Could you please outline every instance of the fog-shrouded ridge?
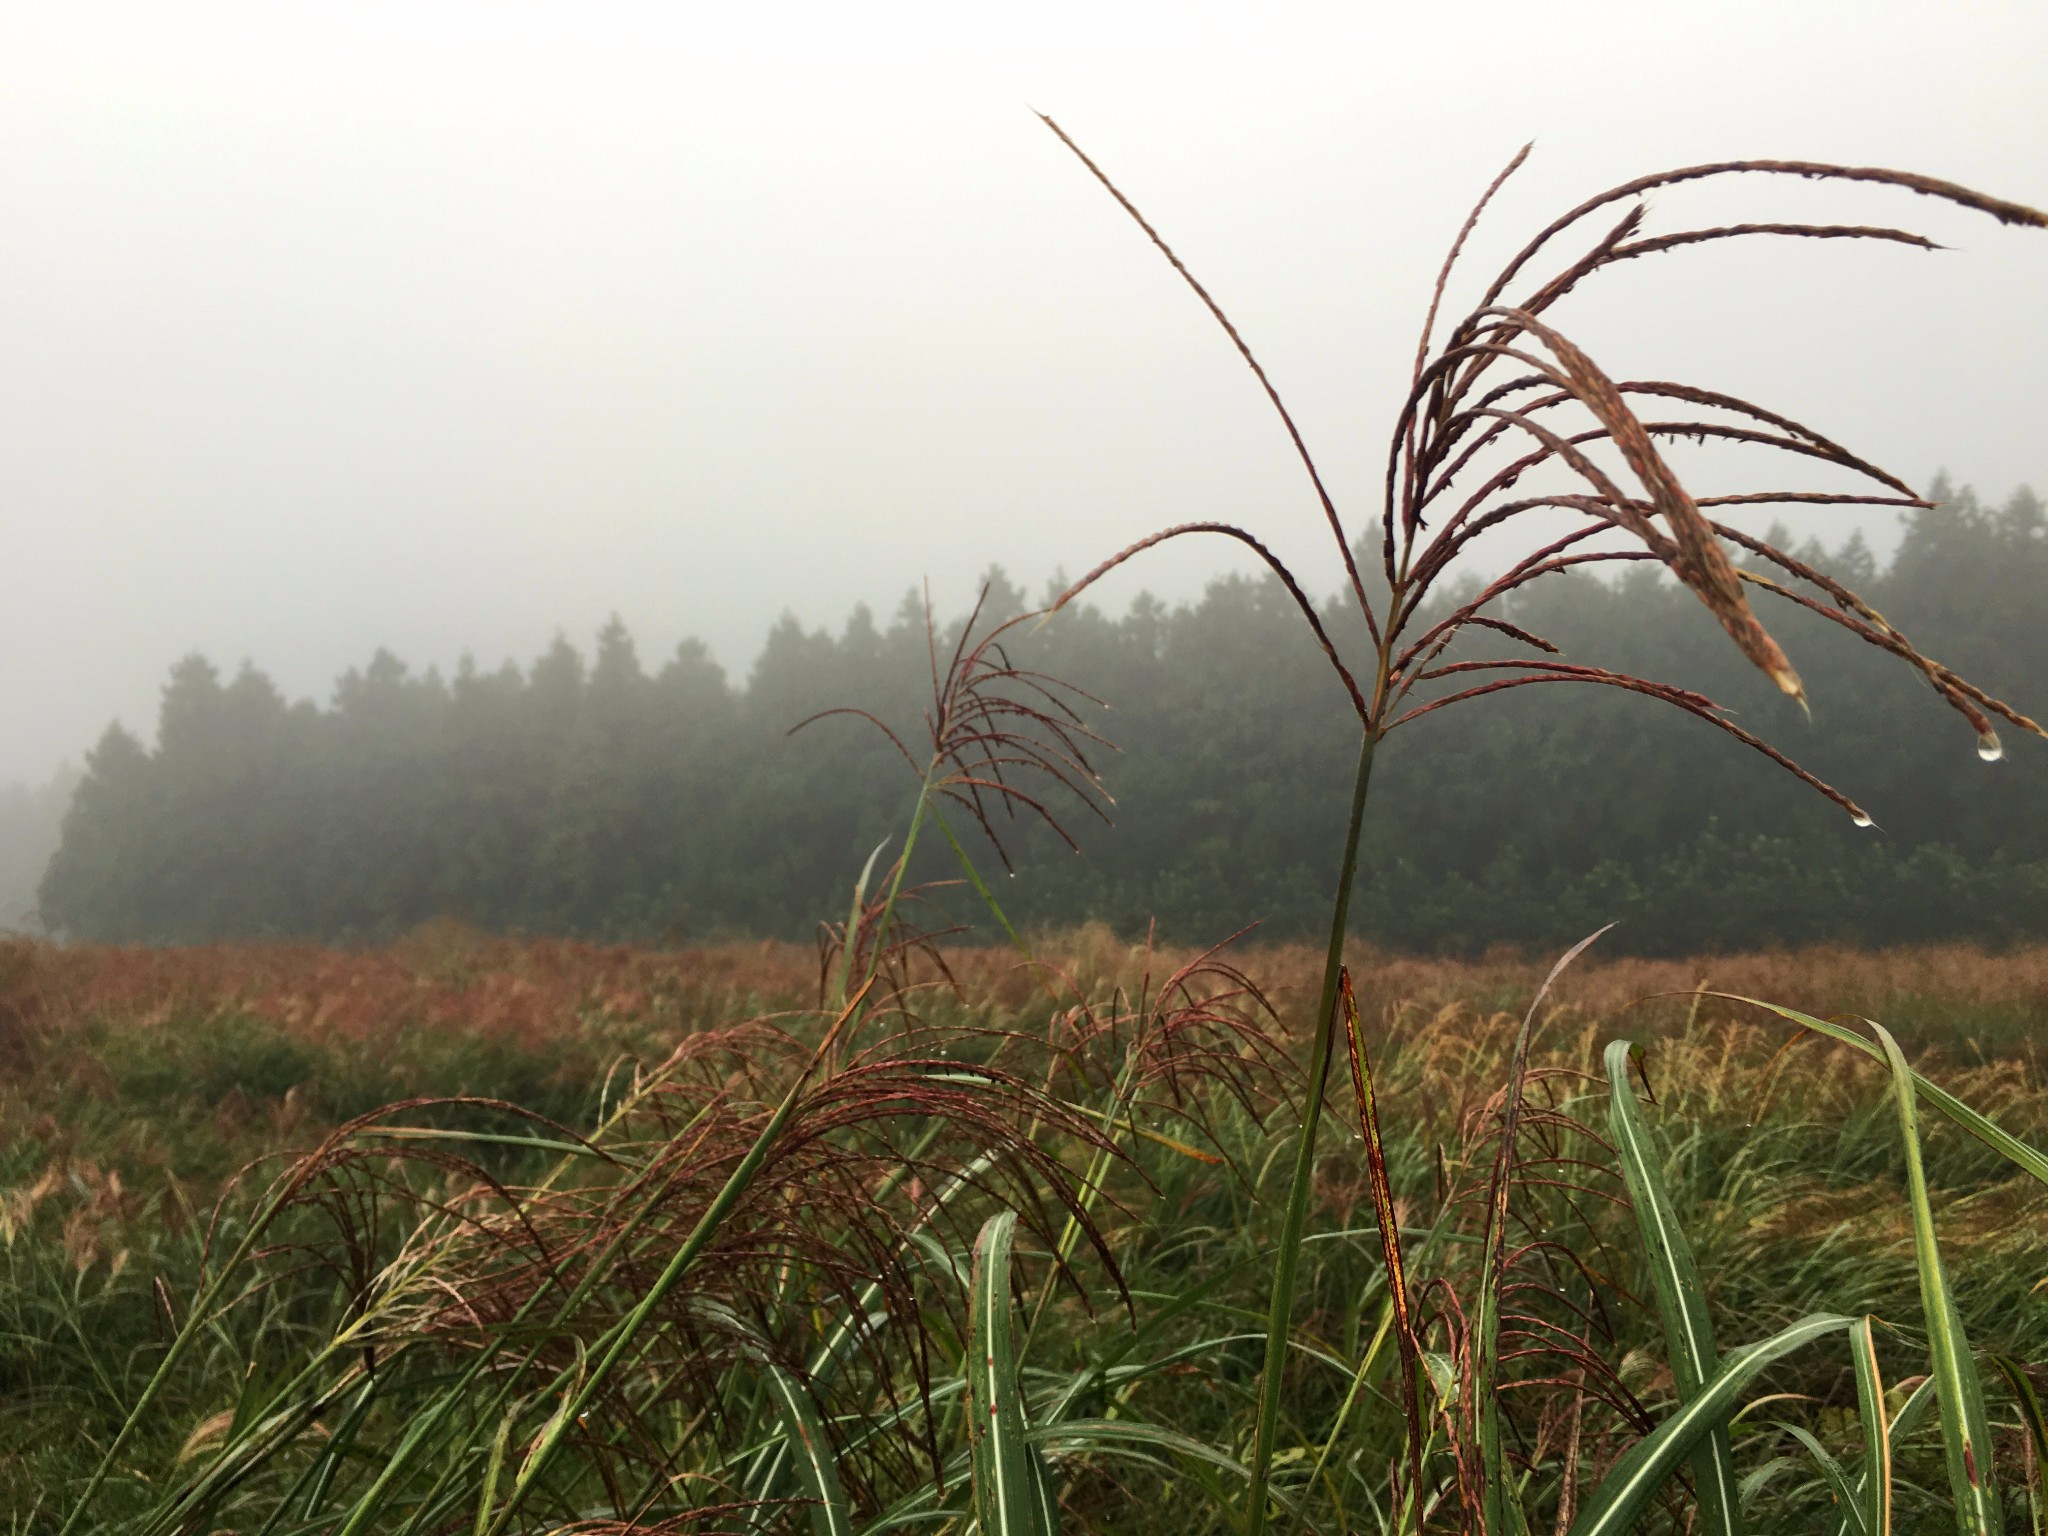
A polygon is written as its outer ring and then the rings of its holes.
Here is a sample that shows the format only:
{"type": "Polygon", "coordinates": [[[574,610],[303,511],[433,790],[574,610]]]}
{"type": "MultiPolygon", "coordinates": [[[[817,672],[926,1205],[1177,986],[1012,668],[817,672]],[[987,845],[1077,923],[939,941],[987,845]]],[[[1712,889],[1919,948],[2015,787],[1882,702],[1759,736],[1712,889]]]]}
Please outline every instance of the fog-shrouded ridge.
{"type": "MultiPolygon", "coordinates": [[[[838,914],[869,850],[903,832],[917,777],[880,732],[849,716],[789,727],[836,705],[873,711],[916,750],[930,661],[923,606],[910,596],[886,621],[861,608],[834,634],[784,619],[737,687],[694,641],[650,666],[616,620],[587,657],[561,637],[528,668],[415,672],[388,652],[342,677],[328,706],[289,701],[254,667],[228,677],[196,655],[172,669],[153,747],[116,726],[92,752],[41,891],[45,920],[71,937],[168,941],[277,936],[369,941],[447,915],[495,929],[667,943],[737,934],[797,935],[838,914]]],[[[1691,595],[1655,573],[1558,579],[1519,598],[1508,615],[1563,645],[1567,655],[1699,689],[1873,810],[1882,830],[1858,831],[1843,813],[1740,745],[1677,713],[1612,689],[1545,688],[1476,702],[1395,737],[1382,752],[1357,908],[1359,931],[1400,948],[1468,950],[1499,942],[1549,946],[1620,919],[1611,948],[1664,953],[1837,939],[1870,942],[2048,937],[2048,741],[2011,739],[2003,762],[1980,762],[1972,730],[1891,659],[1782,604],[1770,614],[1814,701],[1810,723],[1757,676],[1691,595]]],[[[1342,696],[1277,583],[1232,577],[1178,607],[1143,597],[1121,618],[1080,605],[1018,640],[1014,654],[1113,705],[1082,718],[1116,746],[1092,754],[1115,800],[1112,825],[1035,782],[1084,851],[1078,859],[1041,825],[997,820],[1017,878],[996,882],[1010,917],[1028,925],[1101,920],[1133,933],[1155,920],[1176,940],[1215,940],[1253,922],[1275,937],[1311,933],[1323,912],[1356,734],[1342,696]]],[[[2036,714],[2048,657],[2038,595],[2048,583],[2048,517],[2026,489],[1995,506],[1944,489],[1945,504],[1908,517],[1895,557],[1881,565],[1859,538],[1799,553],[1858,588],[1931,655],[2036,714]]],[[[958,886],[930,891],[926,919],[980,921],[974,899],[958,886]]],[[[984,617],[1020,612],[1027,595],[993,573],[984,617]]],[[[912,880],[956,878],[942,844],[925,840],[912,880]]],[[[1001,861],[957,812],[953,820],[991,878],[1001,861]]]]}

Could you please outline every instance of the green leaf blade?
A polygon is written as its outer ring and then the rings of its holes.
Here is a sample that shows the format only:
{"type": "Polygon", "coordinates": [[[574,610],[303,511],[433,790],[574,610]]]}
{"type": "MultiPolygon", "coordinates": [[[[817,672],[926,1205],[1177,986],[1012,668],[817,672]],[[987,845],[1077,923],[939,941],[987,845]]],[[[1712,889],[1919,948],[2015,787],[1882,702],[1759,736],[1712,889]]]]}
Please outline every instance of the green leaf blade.
{"type": "Polygon", "coordinates": [[[1016,1218],[1014,1212],[1004,1211],[987,1220],[975,1242],[970,1280],[969,1347],[967,1362],[970,1459],[976,1509],[982,1536],[1044,1536],[1038,1484],[1030,1464],[1011,1326],[1010,1289],[1011,1248],[1016,1218]]]}
{"type": "Polygon", "coordinates": [[[812,1536],[852,1536],[852,1520],[832,1446],[808,1392],[784,1369],[772,1365],[768,1369],[768,1386],[787,1431],[787,1444],[795,1451],[794,1468],[811,1510],[812,1536]]]}
{"type": "Polygon", "coordinates": [[[1624,1453],[1589,1499],[1571,1528],[1571,1536],[1621,1536],[1631,1531],[1667,1479],[1716,1427],[1726,1427],[1740,1393],[1770,1364],[1808,1343],[1851,1326],[1853,1319],[1833,1314],[1812,1314],[1763,1341],[1732,1352],[1698,1394],[1650,1434],[1624,1453]]]}
{"type": "MultiPolygon", "coordinates": [[[[1665,1334],[1668,1360],[1681,1403],[1692,1400],[1719,1367],[1719,1355],[1696,1261],[1674,1211],[1651,1132],[1637,1105],[1628,1077],[1632,1042],[1618,1039],[1607,1048],[1605,1062],[1611,1088],[1609,1125],[1635,1214],[1646,1267],[1650,1273],[1665,1334]]],[[[1726,1426],[1714,1427],[1691,1458],[1699,1498],[1701,1530],[1714,1536],[1740,1536],[1742,1529],[1732,1451],[1726,1426]]]]}
{"type": "Polygon", "coordinates": [[[1838,1461],[1810,1431],[1801,1426],[1781,1421],[1778,1427],[1796,1439],[1808,1453],[1832,1493],[1850,1536],[1870,1536],[1865,1520],[1864,1510],[1855,1490],[1838,1461]]]}
{"type": "Polygon", "coordinates": [[[1864,1465],[1856,1502],[1862,1529],[1869,1536],[1891,1536],[1891,1427],[1887,1424],[1883,1386],[1875,1349],[1874,1319],[1865,1315],[1850,1330],[1851,1352],[1858,1390],[1859,1416],[1864,1442],[1864,1465]]]}
{"type": "Polygon", "coordinates": [[[1982,1385],[1946,1276],[1935,1229],[1917,1125],[1915,1079],[1893,1037],[1881,1026],[1873,1026],[1891,1071],[1907,1165],[1917,1267],[1959,1536],[1999,1536],[2004,1528],[1991,1466],[1991,1439],[1982,1385]]]}

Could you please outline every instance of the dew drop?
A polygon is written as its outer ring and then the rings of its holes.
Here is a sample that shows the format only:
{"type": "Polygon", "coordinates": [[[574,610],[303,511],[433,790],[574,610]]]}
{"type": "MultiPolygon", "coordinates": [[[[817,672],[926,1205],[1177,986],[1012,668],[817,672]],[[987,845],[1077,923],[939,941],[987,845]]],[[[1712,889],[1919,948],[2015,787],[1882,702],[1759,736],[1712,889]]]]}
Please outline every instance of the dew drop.
{"type": "Polygon", "coordinates": [[[1867,814],[1859,812],[1853,815],[1852,819],[1853,825],[1859,828],[1869,828],[1875,825],[1873,819],[1867,814]]]}
{"type": "Polygon", "coordinates": [[[1978,737],[1978,756],[1987,763],[2000,761],[2003,756],[2002,742],[1995,731],[1987,730],[1978,737]]]}

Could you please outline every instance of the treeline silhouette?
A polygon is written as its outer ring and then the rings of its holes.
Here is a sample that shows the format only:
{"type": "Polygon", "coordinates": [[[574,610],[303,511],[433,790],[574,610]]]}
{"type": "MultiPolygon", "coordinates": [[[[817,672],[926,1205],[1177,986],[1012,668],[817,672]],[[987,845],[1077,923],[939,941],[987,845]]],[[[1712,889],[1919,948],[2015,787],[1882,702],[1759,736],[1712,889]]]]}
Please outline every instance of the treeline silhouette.
{"type": "MultiPolygon", "coordinates": [[[[267,935],[368,942],[443,915],[495,929],[662,942],[803,932],[844,913],[853,877],[876,844],[902,834],[918,780],[879,732],[844,716],[788,730],[830,706],[857,705],[893,722],[913,748],[931,676],[924,606],[910,597],[886,625],[861,608],[836,636],[783,619],[739,688],[691,641],[651,670],[615,620],[587,659],[562,639],[528,668],[416,674],[387,653],[342,678],[328,707],[289,702],[253,668],[227,680],[198,656],[171,670],[153,750],[117,725],[93,750],[39,892],[45,922],[79,939],[180,942],[267,935]]],[[[1649,570],[1613,582],[1561,577],[1535,588],[1512,614],[1580,658],[1698,688],[1873,810],[1870,831],[1711,727],[1614,689],[1526,689],[1426,720],[1383,749],[1355,914],[1357,931],[1394,948],[1467,952],[1500,943],[1551,947],[1618,920],[1608,947],[1655,954],[1836,940],[1869,943],[2048,938],[2048,742],[2009,738],[2007,761],[1985,767],[1966,725],[1885,656],[1784,603],[1761,609],[1809,682],[1811,723],[1754,674],[1693,597],[1649,570]]],[[[1115,706],[1086,720],[1119,748],[1096,761],[1117,801],[1107,826],[1071,802],[1059,807],[1083,854],[1024,822],[1004,829],[1014,879],[969,824],[953,821],[1018,924],[1105,923],[1205,941],[1257,922],[1267,936],[1307,935],[1325,910],[1356,738],[1341,692],[1271,580],[1235,577],[1179,608],[1141,596],[1121,618],[1080,606],[1020,640],[1018,655],[1115,706]]],[[[2029,490],[1996,507],[1942,487],[1943,507],[1909,516],[1895,557],[1880,571],[1860,539],[1800,553],[1859,588],[1924,650],[2023,708],[2048,709],[2048,518],[2029,490]]],[[[971,892],[938,888],[927,921],[986,919],[971,892]]],[[[926,838],[912,880],[957,875],[943,841],[926,838]]],[[[984,617],[1020,612],[1026,595],[995,573],[984,617]]]]}

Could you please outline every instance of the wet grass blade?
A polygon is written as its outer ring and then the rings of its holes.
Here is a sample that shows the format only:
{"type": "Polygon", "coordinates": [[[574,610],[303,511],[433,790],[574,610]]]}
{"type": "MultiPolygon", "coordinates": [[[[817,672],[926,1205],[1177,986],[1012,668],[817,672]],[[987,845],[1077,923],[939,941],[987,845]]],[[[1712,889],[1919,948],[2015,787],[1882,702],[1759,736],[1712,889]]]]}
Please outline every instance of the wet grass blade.
{"type": "MultiPolygon", "coordinates": [[[[1922,1379],[1886,1426],[1881,1464],[1884,1500],[1882,1518],[1888,1527],[1891,1517],[1891,1468],[1894,1455],[1915,1430],[1935,1398],[1935,1380],[1930,1376],[1922,1379]]],[[[1858,1489],[1866,1510],[1877,1510],[1870,1466],[1859,1477],[1858,1489]]],[[[1837,1527],[1836,1536],[1843,1536],[1848,1527],[1846,1521],[1837,1527]]]]}
{"type": "Polygon", "coordinates": [[[142,1390],[129,1409],[57,1534],[67,1536],[79,1527],[124,1450],[145,1421],[154,1402],[192,1346],[206,1335],[216,1310],[229,1294],[229,1287],[274,1220],[287,1205],[297,1185],[285,1179],[269,1191],[234,1248],[194,1300],[185,1319],[142,1390]]]}
{"type": "Polygon", "coordinates": [[[971,886],[995,918],[1014,948],[1028,961],[1035,959],[1030,946],[1013,924],[960,841],[936,806],[933,811],[933,819],[946,839],[971,886]]]}
{"type": "Polygon", "coordinates": [[[1731,1352],[1697,1396],[1622,1455],[1583,1507],[1571,1530],[1571,1536],[1626,1536],[1656,1498],[1667,1480],[1716,1427],[1725,1427],[1744,1388],[1769,1365],[1802,1346],[1852,1325],[1852,1318],[1814,1313],[1763,1341],[1731,1352]]]}
{"type": "Polygon", "coordinates": [[[850,1536],[852,1521],[831,1444],[808,1393],[787,1371],[771,1365],[767,1371],[768,1386],[787,1430],[788,1444],[794,1446],[796,1474],[810,1503],[812,1536],[850,1536]]]}
{"type": "Polygon", "coordinates": [[[1044,1536],[1039,1488],[1030,1468],[1011,1329],[1010,1256],[1016,1216],[1007,1210],[988,1219],[975,1242],[972,1264],[967,1368],[969,1431],[974,1495],[981,1536],[1044,1536]]]}
{"type": "MultiPolygon", "coordinates": [[[[1608,1046],[1605,1061],[1611,1089],[1609,1125],[1637,1221],[1645,1266],[1650,1274],[1665,1335],[1668,1361],[1680,1401],[1690,1401],[1718,1368],[1718,1352],[1695,1258],[1674,1213],[1656,1148],[1628,1080],[1632,1043],[1619,1039],[1608,1046]]],[[[1691,1460],[1701,1509],[1698,1529],[1713,1536],[1739,1536],[1741,1525],[1732,1453],[1726,1427],[1712,1429],[1691,1460]]]]}
{"type": "Polygon", "coordinates": [[[362,1127],[355,1134],[364,1139],[402,1141],[444,1141],[550,1152],[560,1156],[579,1159],[608,1160],[604,1154],[592,1145],[553,1138],[399,1125],[362,1127]]]}
{"type": "Polygon", "coordinates": [[[1993,1476],[1991,1439],[1981,1382],[1948,1284],[1935,1232],[1917,1125],[1915,1080],[1894,1038],[1881,1026],[1873,1026],[1891,1070],[1906,1159],[1914,1232],[1916,1262],[1942,1422],[1948,1470],[1959,1536],[1996,1536],[2004,1530],[1993,1476]]]}
{"type": "Polygon", "coordinates": [[[1864,1443],[1864,1463],[1857,1496],[1851,1507],[1860,1512],[1860,1526],[1867,1536],[1891,1536],[1891,1481],[1890,1427],[1887,1423],[1882,1377],[1876,1355],[1873,1319],[1865,1315],[1850,1329],[1850,1342],[1859,1398],[1859,1415],[1864,1443]]]}
{"type": "MultiPolygon", "coordinates": [[[[366,1382],[329,1440],[309,1466],[301,1517],[310,1520],[317,1516],[326,1502],[343,1462],[351,1453],[360,1430],[376,1395],[378,1383],[374,1376],[366,1382]]],[[[270,1520],[257,1536],[264,1536],[283,1517],[291,1501],[288,1497],[279,1503],[270,1520]]]]}

